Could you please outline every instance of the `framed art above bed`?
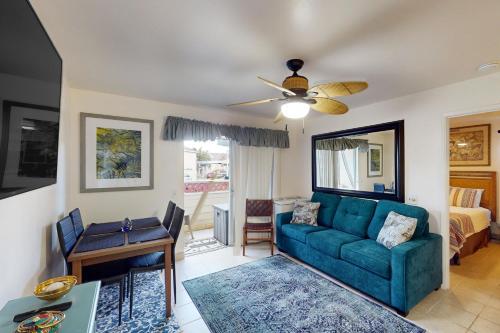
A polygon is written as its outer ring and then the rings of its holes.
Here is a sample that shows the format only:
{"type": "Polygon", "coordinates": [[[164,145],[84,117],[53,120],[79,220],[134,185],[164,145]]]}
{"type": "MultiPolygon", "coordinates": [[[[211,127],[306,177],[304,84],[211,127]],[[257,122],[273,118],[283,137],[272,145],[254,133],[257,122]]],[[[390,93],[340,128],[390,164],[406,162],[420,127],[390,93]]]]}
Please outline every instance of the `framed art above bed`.
{"type": "Polygon", "coordinates": [[[449,156],[450,166],[490,166],[491,145],[490,128],[491,128],[490,124],[484,124],[480,125],[450,128],[449,137],[449,144],[450,154],[449,156]]]}

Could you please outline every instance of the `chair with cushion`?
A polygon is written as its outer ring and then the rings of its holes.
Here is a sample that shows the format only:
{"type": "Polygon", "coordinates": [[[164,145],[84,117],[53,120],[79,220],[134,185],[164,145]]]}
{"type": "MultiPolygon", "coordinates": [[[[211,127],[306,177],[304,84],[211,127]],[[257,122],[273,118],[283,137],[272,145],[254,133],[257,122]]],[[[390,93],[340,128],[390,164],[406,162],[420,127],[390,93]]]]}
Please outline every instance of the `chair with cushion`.
{"type": "MultiPolygon", "coordinates": [[[[133,315],[133,306],[134,284],[135,274],[142,272],[146,272],[166,269],[164,263],[164,252],[157,252],[129,258],[128,263],[130,270],[129,286],[130,294],[130,308],[129,315],[131,319],[133,315]]],[[[173,276],[174,298],[174,303],[176,303],[176,280],[175,257],[175,247],[180,234],[184,218],[184,210],[177,206],[176,205],[173,215],[169,230],[170,235],[174,241],[171,252],[173,276]]]]}
{"type": "MultiPolygon", "coordinates": [[[[125,266],[126,262],[122,260],[123,261],[118,261],[82,267],[83,282],[86,282],[100,280],[102,286],[117,283],[119,284],[119,325],[121,325],[122,319],[122,308],[125,291],[125,279],[127,275],[128,267],[125,266]]],[[[71,274],[71,266],[68,262],[67,259],[77,242],[77,239],[73,222],[70,216],[66,216],[56,224],[57,232],[61,250],[67,267],[68,274],[71,274]]]]}
{"type": "Polygon", "coordinates": [[[73,223],[74,228],[75,230],[76,238],[78,239],[84,231],[83,221],[81,215],[80,209],[76,208],[69,213],[69,215],[73,223]]]}
{"type": "Polygon", "coordinates": [[[249,241],[255,241],[260,242],[262,241],[270,243],[271,255],[273,255],[274,239],[273,216],[273,200],[261,200],[247,199],[246,204],[245,223],[243,227],[243,256],[245,256],[245,248],[249,241]],[[269,235],[268,237],[260,237],[248,238],[248,233],[265,233],[269,235]],[[266,221],[262,222],[257,222],[255,221],[249,222],[249,218],[255,218],[259,219],[266,218],[266,221]]]}

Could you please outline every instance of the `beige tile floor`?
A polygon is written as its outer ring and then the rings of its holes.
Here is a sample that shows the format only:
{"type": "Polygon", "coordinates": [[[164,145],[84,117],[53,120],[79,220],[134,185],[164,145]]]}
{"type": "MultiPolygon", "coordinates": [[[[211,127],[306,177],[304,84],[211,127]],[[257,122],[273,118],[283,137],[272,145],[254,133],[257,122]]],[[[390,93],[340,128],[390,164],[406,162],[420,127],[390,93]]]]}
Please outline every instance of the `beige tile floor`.
{"type": "MultiPolygon", "coordinates": [[[[462,266],[452,266],[451,289],[433,292],[412,310],[407,318],[431,332],[448,332],[452,333],[469,332],[479,333],[494,332],[500,332],[500,244],[490,243],[489,247],[480,250],[470,257],[463,259],[462,266]]],[[[248,247],[247,256],[235,255],[233,248],[227,248],[216,251],[185,258],[177,263],[177,276],[178,284],[177,303],[174,307],[174,311],[179,322],[185,333],[203,333],[209,331],[182,285],[181,281],[218,271],[265,257],[269,255],[269,248],[265,243],[248,247]]]]}

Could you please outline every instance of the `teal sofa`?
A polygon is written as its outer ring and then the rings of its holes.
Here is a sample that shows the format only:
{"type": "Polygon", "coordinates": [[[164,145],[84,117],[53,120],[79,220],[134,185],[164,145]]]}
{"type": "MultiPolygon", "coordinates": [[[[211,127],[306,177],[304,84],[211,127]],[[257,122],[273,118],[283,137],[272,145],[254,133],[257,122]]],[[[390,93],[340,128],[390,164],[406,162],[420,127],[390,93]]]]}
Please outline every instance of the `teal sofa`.
{"type": "Polygon", "coordinates": [[[410,309],[431,292],[438,289],[442,282],[442,236],[429,232],[428,219],[429,213],[423,208],[386,200],[376,201],[317,192],[312,195],[311,201],[321,203],[318,215],[318,227],[302,224],[290,224],[293,212],[279,213],[276,219],[277,245],[280,250],[294,257],[396,309],[401,315],[407,315],[410,309]],[[417,227],[411,240],[394,247],[390,250],[375,241],[384,223],[387,216],[392,211],[418,219],[417,227]]]}

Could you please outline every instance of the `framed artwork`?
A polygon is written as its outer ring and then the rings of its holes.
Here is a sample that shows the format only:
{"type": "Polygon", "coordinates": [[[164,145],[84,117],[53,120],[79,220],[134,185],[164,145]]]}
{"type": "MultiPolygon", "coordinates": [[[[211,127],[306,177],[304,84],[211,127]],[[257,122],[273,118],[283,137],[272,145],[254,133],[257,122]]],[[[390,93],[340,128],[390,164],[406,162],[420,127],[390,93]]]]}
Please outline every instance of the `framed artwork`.
{"type": "Polygon", "coordinates": [[[369,143],[369,146],[367,160],[367,177],[379,177],[383,176],[383,145],[379,144],[369,143]]]}
{"type": "Polygon", "coordinates": [[[480,125],[452,128],[451,127],[449,135],[450,166],[490,166],[490,124],[484,124],[480,125]]]}
{"type": "Polygon", "coordinates": [[[152,189],[154,177],[154,158],[153,154],[154,122],[149,120],[111,116],[95,114],[81,113],[80,117],[81,127],[81,181],[80,192],[96,192],[152,189]]]}

